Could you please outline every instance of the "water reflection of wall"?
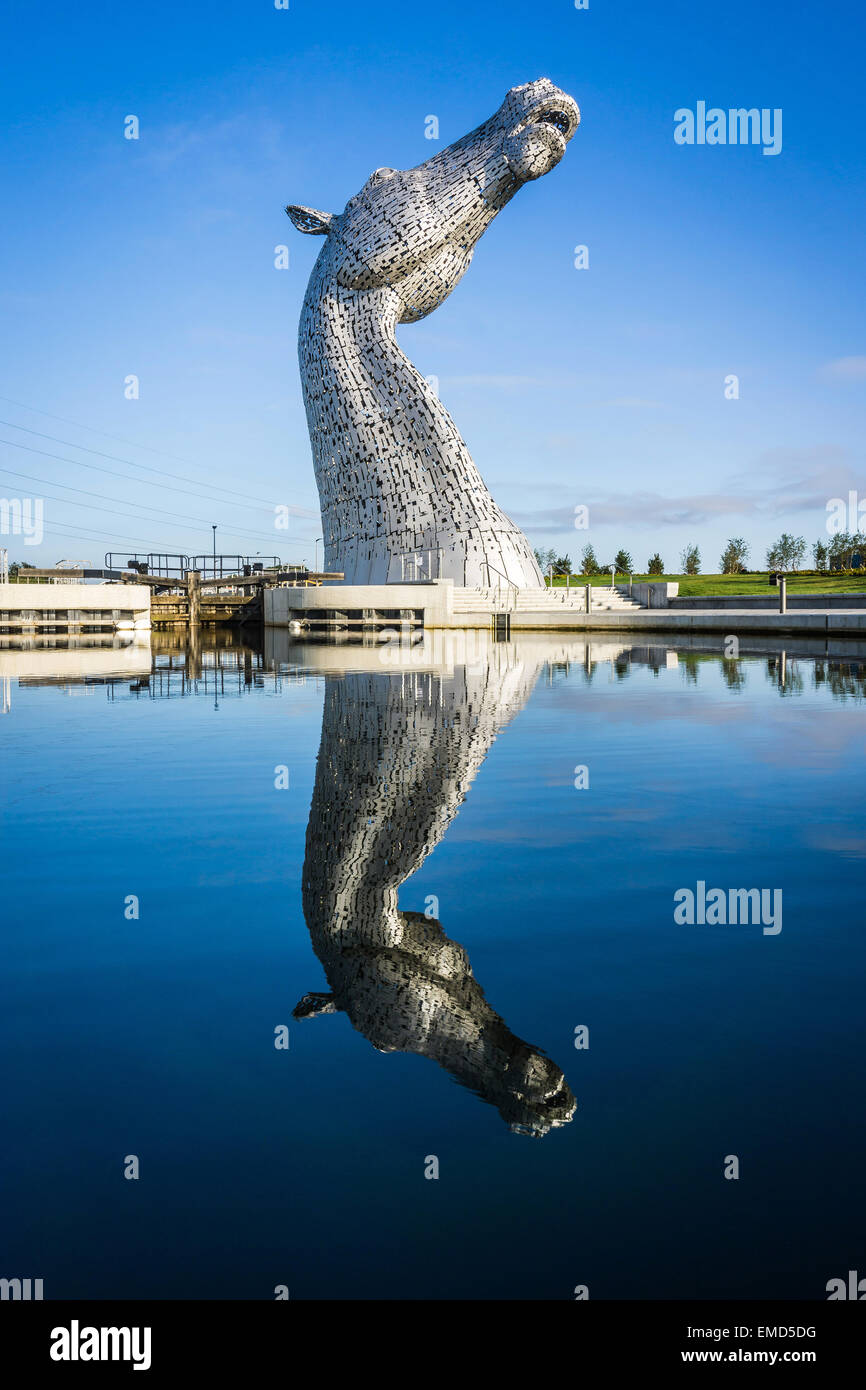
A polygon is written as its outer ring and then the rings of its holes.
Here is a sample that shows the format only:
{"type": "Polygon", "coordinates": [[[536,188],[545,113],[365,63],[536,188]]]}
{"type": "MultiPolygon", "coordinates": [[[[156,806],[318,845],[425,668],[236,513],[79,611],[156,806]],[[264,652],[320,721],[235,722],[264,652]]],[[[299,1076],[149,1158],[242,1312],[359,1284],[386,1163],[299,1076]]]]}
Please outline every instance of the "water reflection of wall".
{"type": "Polygon", "coordinates": [[[512,647],[501,647],[476,668],[458,667],[450,674],[369,669],[327,679],[321,743],[307,836],[303,884],[304,910],[315,950],[325,969],[331,993],[306,995],[295,1012],[301,1018],[343,1009],[356,1028],[380,1051],[411,1051],[431,1058],[496,1108],[516,1131],[539,1135],[570,1120],[576,1104],[559,1067],[536,1048],[515,1036],[486,1000],[463,947],[447,937],[438,919],[398,907],[398,890],[446,833],[499,729],[526,701],[538,676],[538,663],[522,661],[512,647]]]}
{"type": "Polygon", "coordinates": [[[675,648],[662,640],[636,645],[611,638],[610,634],[594,636],[521,633],[514,644],[496,644],[486,631],[436,630],[384,645],[375,636],[362,643],[298,641],[282,630],[266,629],[261,642],[252,630],[216,629],[201,633],[193,643],[185,632],[156,633],[132,639],[115,636],[0,638],[0,713],[13,709],[12,685],[53,685],[68,692],[104,687],[109,700],[125,695],[158,699],[189,695],[227,697],[302,683],[358,667],[397,672],[426,671],[451,676],[458,667],[481,668],[489,662],[492,652],[510,645],[523,664],[543,668],[550,680],[582,670],[587,684],[599,676],[623,680],[636,665],[657,672],[679,668],[686,683],[697,685],[702,671],[718,669],[730,690],[745,689],[749,671],[762,665],[767,679],[786,697],[803,688],[807,674],[812,688],[823,686],[835,699],[866,699],[866,643],[850,640],[798,639],[796,645],[758,635],[741,638],[738,658],[725,658],[718,642],[704,636],[678,636],[675,648]]]}
{"type": "Polygon", "coordinates": [[[11,684],[16,681],[23,687],[50,686],[70,694],[103,692],[109,701],[124,697],[158,699],[204,695],[220,699],[266,689],[280,691],[284,682],[293,679],[266,668],[261,649],[230,632],[219,630],[192,642],[184,634],[170,633],[129,640],[117,637],[53,639],[26,639],[22,642],[0,644],[0,713],[11,708],[11,684]]]}
{"type": "Polygon", "coordinates": [[[35,684],[45,681],[82,682],[112,675],[122,678],[147,674],[151,667],[151,648],[147,636],[130,639],[108,636],[103,638],[73,638],[65,640],[37,639],[9,640],[0,647],[0,679],[35,684]]]}

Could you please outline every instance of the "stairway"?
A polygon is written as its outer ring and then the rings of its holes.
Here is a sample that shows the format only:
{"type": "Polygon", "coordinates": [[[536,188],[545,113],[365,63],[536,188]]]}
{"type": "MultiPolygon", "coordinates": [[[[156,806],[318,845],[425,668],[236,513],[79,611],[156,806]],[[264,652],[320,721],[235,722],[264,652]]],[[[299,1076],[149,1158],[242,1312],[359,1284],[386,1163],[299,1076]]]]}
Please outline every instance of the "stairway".
{"type": "MultiPolygon", "coordinates": [[[[500,587],[454,587],[454,613],[482,612],[527,612],[573,610],[583,612],[585,608],[585,595],[583,585],[569,588],[525,588],[517,589],[504,585],[500,587]]],[[[627,612],[639,610],[642,605],[617,588],[592,586],[591,612],[627,612]]]]}
{"type": "Polygon", "coordinates": [[[463,587],[455,586],[453,593],[453,609],[454,613],[505,611],[508,591],[504,590],[497,594],[496,588],[478,587],[463,587]]]}

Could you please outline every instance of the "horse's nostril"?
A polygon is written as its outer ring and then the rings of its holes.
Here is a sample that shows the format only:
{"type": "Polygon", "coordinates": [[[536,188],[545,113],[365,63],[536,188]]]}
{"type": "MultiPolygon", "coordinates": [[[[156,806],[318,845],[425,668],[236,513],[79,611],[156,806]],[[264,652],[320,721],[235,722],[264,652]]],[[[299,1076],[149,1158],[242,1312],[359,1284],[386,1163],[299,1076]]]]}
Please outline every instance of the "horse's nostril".
{"type": "Polygon", "coordinates": [[[553,125],[564,135],[568,133],[571,124],[566,114],[560,111],[554,110],[539,116],[537,123],[547,123],[553,125]]]}

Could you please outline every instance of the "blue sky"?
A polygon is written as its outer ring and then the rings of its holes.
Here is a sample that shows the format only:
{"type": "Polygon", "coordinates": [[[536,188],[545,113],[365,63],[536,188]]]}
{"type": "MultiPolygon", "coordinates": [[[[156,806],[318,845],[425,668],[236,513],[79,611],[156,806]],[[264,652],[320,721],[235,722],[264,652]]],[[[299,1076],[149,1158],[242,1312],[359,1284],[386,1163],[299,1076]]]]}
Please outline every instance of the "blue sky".
{"type": "Polygon", "coordinates": [[[7,6],[2,41],[3,216],[0,220],[0,497],[45,497],[45,543],[37,547],[7,539],[13,555],[43,564],[66,558],[100,563],[105,549],[209,552],[216,521],[220,549],[313,560],[319,517],[296,359],[297,317],[319,239],[297,235],[281,209],[290,201],[338,212],[376,167],[417,165],[491,115],[509,87],[546,75],[578,100],[583,122],[558,169],[518,193],[479,244],[472,267],[449,300],[426,321],[400,329],[400,344],[423,373],[438,376],[442,395],[495,497],[538,544],[577,555],[588,539],[602,561],[624,544],[641,568],[657,548],[672,570],[684,542],[696,540],[710,571],[728,535],[746,535],[756,563],[781,530],[822,536],[827,499],[866,489],[863,453],[866,365],[862,55],[866,24],[858,5],[591,3],[579,12],[571,0],[409,6],[293,0],[285,12],[262,0],[180,7],[155,0],[143,6],[7,6]],[[706,105],[783,109],[783,148],[775,158],[752,146],[678,146],[673,139],[675,110],[706,105]],[[295,508],[288,534],[273,528],[274,504],[295,508]],[[575,506],[590,507],[590,531],[573,530],[575,506]],[[123,139],[126,115],[139,116],[140,140],[123,139]],[[274,269],[274,247],[290,246],[290,269],[274,269]],[[440,141],[423,138],[427,115],[439,116],[440,141]],[[140,399],[123,398],[128,374],[140,377],[140,399]],[[589,269],[573,268],[577,244],[589,247],[589,269]],[[739,376],[739,400],[724,399],[727,375],[739,376]]]}

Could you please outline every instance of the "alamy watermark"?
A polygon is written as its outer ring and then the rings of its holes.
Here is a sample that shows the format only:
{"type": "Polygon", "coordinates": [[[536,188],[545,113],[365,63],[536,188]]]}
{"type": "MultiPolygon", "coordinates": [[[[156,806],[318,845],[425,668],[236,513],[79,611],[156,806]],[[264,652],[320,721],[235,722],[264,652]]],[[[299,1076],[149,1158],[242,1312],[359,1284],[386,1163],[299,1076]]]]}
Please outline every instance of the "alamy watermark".
{"type": "Polygon", "coordinates": [[[51,1332],[50,1358],[55,1361],[118,1361],[131,1362],[134,1371],[147,1370],[151,1367],[151,1348],[152,1330],[148,1327],[111,1327],[81,1326],[77,1319],[73,1319],[69,1327],[57,1326],[51,1332]]]}
{"type": "Polygon", "coordinates": [[[25,545],[41,545],[44,535],[44,501],[40,498],[5,498],[0,498],[0,535],[23,535],[25,545]]]}
{"type": "Polygon", "coordinates": [[[17,1278],[0,1278],[0,1301],[41,1301],[43,1297],[43,1278],[17,1278]]]}
{"type": "Polygon", "coordinates": [[[857,1270],[849,1270],[847,1280],[839,1277],[830,1279],[825,1286],[829,1301],[849,1300],[856,1301],[866,1301],[866,1278],[860,1278],[857,1270]]]}
{"type": "Polygon", "coordinates": [[[674,921],[681,925],[762,925],[764,935],[776,935],[782,931],[782,889],[732,888],[728,889],[716,888],[707,889],[705,881],[698,880],[695,890],[679,887],[674,893],[674,921]]]}
{"type": "Polygon", "coordinates": [[[846,532],[859,533],[861,524],[866,524],[866,497],[860,498],[856,490],[849,490],[847,500],[840,498],[832,498],[827,501],[826,506],[827,515],[825,524],[828,534],[834,535],[846,532]]]}
{"type": "Polygon", "coordinates": [[[708,108],[705,101],[699,100],[694,111],[689,108],[678,108],[674,114],[674,141],[680,145],[762,145],[764,155],[778,155],[782,150],[782,108],[708,108]]]}

